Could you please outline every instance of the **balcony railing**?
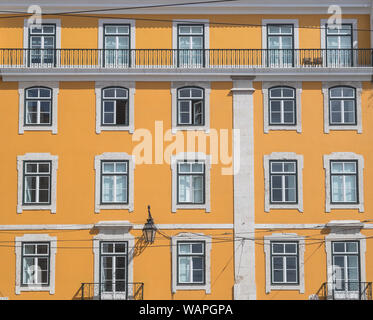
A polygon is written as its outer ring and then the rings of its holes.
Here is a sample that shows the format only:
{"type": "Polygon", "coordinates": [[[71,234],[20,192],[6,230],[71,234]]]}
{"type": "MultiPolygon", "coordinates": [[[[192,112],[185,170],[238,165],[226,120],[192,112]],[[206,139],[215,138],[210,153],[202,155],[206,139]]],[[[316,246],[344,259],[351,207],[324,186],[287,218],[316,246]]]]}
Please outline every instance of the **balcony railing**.
{"type": "Polygon", "coordinates": [[[337,282],[326,282],[322,284],[322,285],[316,294],[319,300],[372,300],[372,282],[363,282],[351,281],[347,282],[343,281],[337,282]]]}
{"type": "Polygon", "coordinates": [[[193,68],[220,69],[293,68],[334,68],[373,67],[373,49],[206,49],[202,50],[186,49],[95,49],[0,49],[0,68],[57,68],[64,69],[68,68],[89,69],[103,68],[108,69],[189,69],[193,68]]]}
{"type": "Polygon", "coordinates": [[[82,283],[80,288],[81,296],[81,300],[143,300],[144,283],[126,283],[118,281],[114,282],[110,281],[111,282],[95,283],[82,283]]]}

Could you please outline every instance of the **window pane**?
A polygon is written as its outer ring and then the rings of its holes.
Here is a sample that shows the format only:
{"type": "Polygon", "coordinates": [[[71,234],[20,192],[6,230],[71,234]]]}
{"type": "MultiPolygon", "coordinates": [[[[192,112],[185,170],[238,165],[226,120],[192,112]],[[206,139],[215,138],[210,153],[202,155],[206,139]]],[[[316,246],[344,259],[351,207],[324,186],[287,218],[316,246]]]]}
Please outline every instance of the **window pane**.
{"type": "Polygon", "coordinates": [[[191,202],[191,190],[192,192],[191,183],[191,176],[179,176],[179,202],[191,202]]]}
{"type": "Polygon", "coordinates": [[[108,163],[104,162],[103,165],[103,172],[106,173],[114,173],[114,168],[115,164],[113,163],[108,163]]]}
{"type": "Polygon", "coordinates": [[[127,176],[123,175],[119,176],[115,176],[116,178],[116,202],[127,202],[127,176]]]}
{"type": "Polygon", "coordinates": [[[102,252],[105,253],[110,253],[114,252],[114,247],[112,243],[103,243],[102,246],[102,252]]]}
{"type": "Polygon", "coordinates": [[[358,251],[358,247],[356,242],[347,242],[346,245],[346,251],[349,252],[357,253],[358,251]]]}
{"type": "Polygon", "coordinates": [[[346,195],[345,200],[348,202],[356,202],[357,198],[356,193],[356,180],[355,176],[345,176],[345,191],[346,195]]]}
{"type": "Polygon", "coordinates": [[[297,245],[293,243],[289,243],[285,244],[285,252],[288,253],[296,253],[297,251],[297,245]]]}
{"type": "Polygon", "coordinates": [[[272,245],[272,253],[284,253],[284,244],[274,243],[272,245]]]}
{"type": "Polygon", "coordinates": [[[24,244],[24,254],[35,254],[36,252],[36,245],[32,244],[24,244]]]}
{"type": "Polygon", "coordinates": [[[192,166],[192,172],[198,173],[202,173],[203,171],[203,164],[201,163],[193,163],[192,166]]]}
{"type": "Polygon", "coordinates": [[[191,248],[190,244],[182,243],[180,243],[179,246],[179,253],[183,254],[190,253],[191,253],[191,248]]]}
{"type": "Polygon", "coordinates": [[[297,270],[287,270],[286,272],[287,282],[292,283],[296,283],[297,281],[297,270]]]}
{"type": "Polygon", "coordinates": [[[113,191],[114,187],[114,176],[104,176],[103,179],[103,188],[102,201],[105,202],[110,202],[114,201],[114,195],[113,191]]]}
{"type": "Polygon", "coordinates": [[[201,176],[193,176],[193,180],[194,198],[194,203],[203,203],[203,177],[201,176]]]}
{"type": "Polygon", "coordinates": [[[193,243],[192,246],[192,252],[195,253],[203,253],[203,244],[201,243],[193,243]]]}
{"type": "Polygon", "coordinates": [[[341,176],[332,176],[332,201],[337,202],[342,202],[343,200],[343,177],[341,176]]]}
{"type": "Polygon", "coordinates": [[[341,253],[345,252],[345,243],[341,242],[337,242],[333,243],[333,252],[336,253],[341,253]]]}
{"type": "Polygon", "coordinates": [[[341,162],[332,162],[331,165],[331,169],[332,173],[342,173],[343,171],[343,163],[341,162]]]}
{"type": "Polygon", "coordinates": [[[183,283],[187,283],[191,282],[191,259],[188,257],[179,257],[179,282],[183,283]]]}

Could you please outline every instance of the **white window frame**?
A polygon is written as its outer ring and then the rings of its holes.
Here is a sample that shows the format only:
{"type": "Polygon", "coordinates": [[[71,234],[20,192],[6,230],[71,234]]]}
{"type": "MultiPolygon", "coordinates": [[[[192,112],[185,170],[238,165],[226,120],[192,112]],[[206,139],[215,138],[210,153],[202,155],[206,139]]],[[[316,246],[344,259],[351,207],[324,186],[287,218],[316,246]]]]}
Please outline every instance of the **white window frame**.
{"type": "Polygon", "coordinates": [[[95,161],[94,165],[95,169],[95,213],[100,213],[100,210],[110,209],[113,210],[127,210],[131,213],[134,209],[134,177],[135,161],[135,157],[124,152],[117,152],[109,153],[110,152],[95,156],[95,161]],[[101,165],[102,161],[112,161],[115,160],[119,160],[128,161],[128,204],[101,204],[101,165]]]}
{"type": "Polygon", "coordinates": [[[50,210],[52,214],[56,213],[57,184],[58,156],[54,156],[49,153],[26,153],[25,155],[17,156],[18,185],[17,213],[19,214],[26,210],[50,210]],[[23,204],[24,173],[24,161],[51,161],[51,169],[50,200],[50,204],[41,204],[35,205],[23,204]]]}
{"type": "Polygon", "coordinates": [[[302,295],[305,291],[304,270],[304,260],[305,242],[304,237],[296,234],[280,233],[275,233],[268,236],[264,236],[265,267],[266,273],[266,294],[276,290],[288,290],[299,291],[302,295]],[[276,285],[271,283],[271,242],[275,242],[273,241],[284,242],[289,241],[298,242],[298,274],[299,278],[298,280],[298,284],[290,285],[276,285]]]}
{"type": "Polygon", "coordinates": [[[302,133],[301,110],[301,100],[302,86],[302,82],[283,82],[277,81],[279,82],[263,82],[262,85],[263,101],[263,105],[264,133],[269,133],[270,130],[278,131],[283,130],[294,130],[298,133],[302,133]],[[296,119],[296,123],[293,125],[270,125],[269,120],[269,101],[270,99],[269,94],[270,88],[274,87],[290,87],[295,89],[296,115],[295,113],[296,119]]]}
{"type": "Polygon", "coordinates": [[[46,234],[26,234],[19,237],[15,237],[15,243],[16,265],[16,277],[15,294],[19,295],[23,291],[48,291],[51,295],[55,293],[55,266],[57,247],[57,237],[53,237],[46,234]],[[22,286],[21,283],[22,263],[22,242],[50,242],[49,251],[50,249],[49,258],[49,286],[32,285],[22,286]]]}
{"type": "MultiPolygon", "coordinates": [[[[357,19],[341,19],[341,24],[352,24],[352,36],[353,44],[352,48],[357,50],[358,46],[358,28],[357,19]]],[[[328,23],[328,19],[321,19],[320,22],[320,33],[321,45],[321,49],[326,49],[326,24],[328,23]]]]}
{"type": "Polygon", "coordinates": [[[24,134],[24,131],[50,131],[54,134],[57,134],[57,125],[58,121],[57,112],[59,88],[59,82],[31,82],[19,82],[18,90],[19,96],[19,128],[18,130],[19,134],[24,134]],[[51,89],[52,93],[52,98],[51,113],[52,111],[51,125],[46,126],[44,125],[29,125],[25,124],[25,101],[26,99],[25,94],[25,90],[33,87],[43,87],[51,89]]]}
{"type": "Polygon", "coordinates": [[[360,233],[360,230],[363,228],[364,224],[359,221],[354,220],[350,221],[337,220],[333,220],[326,224],[326,227],[330,228],[330,233],[325,236],[325,248],[327,259],[327,280],[329,287],[327,292],[332,292],[332,287],[329,285],[333,278],[332,257],[332,242],[337,241],[358,241],[360,244],[359,248],[360,258],[360,282],[366,282],[366,236],[360,233]]]}
{"type": "MultiPolygon", "coordinates": [[[[292,49],[299,49],[299,20],[297,19],[262,19],[262,49],[267,49],[267,25],[276,24],[288,24],[293,25],[294,37],[294,48],[292,49]]],[[[297,59],[297,51],[294,51],[294,65],[296,68],[297,61],[300,59],[297,59]]],[[[266,65],[266,56],[263,56],[263,62],[262,60],[263,65],[266,65]]]]}
{"type": "Polygon", "coordinates": [[[324,155],[324,159],[325,181],[325,212],[329,212],[333,209],[357,209],[361,212],[364,212],[364,187],[363,178],[364,160],[363,156],[350,152],[335,152],[328,155],[324,155]],[[345,160],[347,161],[352,160],[356,160],[358,165],[357,171],[358,185],[357,183],[358,200],[358,204],[339,204],[331,203],[331,199],[330,166],[330,161],[334,160],[345,160]]]}
{"type": "Polygon", "coordinates": [[[191,153],[180,153],[176,155],[171,156],[172,185],[172,212],[176,213],[178,209],[198,209],[205,210],[205,212],[211,212],[210,193],[210,188],[211,180],[210,176],[211,164],[211,156],[200,152],[196,153],[190,152],[191,153]],[[178,198],[177,189],[178,182],[177,173],[177,165],[178,161],[184,161],[182,160],[190,161],[194,161],[196,160],[203,161],[205,166],[205,179],[204,183],[205,193],[205,204],[187,204],[177,203],[177,196],[178,198]]]}
{"type": "Polygon", "coordinates": [[[274,152],[269,155],[264,155],[264,166],[265,188],[265,212],[270,212],[271,209],[297,209],[299,212],[303,212],[303,155],[297,155],[296,153],[288,152],[274,152]],[[270,161],[278,161],[297,161],[297,185],[298,203],[296,204],[287,203],[275,204],[270,204],[270,180],[270,166],[269,168],[270,161]]]}
{"type": "Polygon", "coordinates": [[[322,85],[323,100],[324,106],[324,133],[328,133],[332,130],[352,130],[357,131],[358,134],[362,133],[362,102],[361,98],[362,94],[362,82],[344,82],[339,81],[337,82],[323,82],[322,85]],[[351,87],[355,89],[356,111],[355,118],[356,116],[356,124],[352,125],[330,125],[329,112],[330,105],[329,104],[329,89],[335,87],[339,86],[344,86],[351,87]]]}
{"type": "Polygon", "coordinates": [[[172,266],[172,293],[176,293],[178,290],[205,290],[205,294],[211,294],[211,237],[203,234],[189,233],[179,233],[176,235],[171,237],[172,266]],[[205,242],[205,284],[197,285],[199,284],[192,284],[188,285],[182,284],[183,285],[177,284],[177,279],[178,275],[177,270],[178,259],[177,254],[177,241],[185,241],[190,242],[196,241],[205,242]]]}
{"type": "MultiPolygon", "coordinates": [[[[61,19],[46,19],[42,18],[42,24],[55,24],[56,26],[56,41],[55,46],[56,44],[56,49],[61,49],[61,19]]],[[[24,19],[23,40],[23,48],[25,49],[29,49],[29,23],[30,19],[28,18],[24,19]]],[[[58,65],[58,56],[57,58],[56,65],[58,65]]],[[[26,59],[25,57],[25,61],[26,63],[26,59]]]]}
{"type": "Polygon", "coordinates": [[[203,130],[207,133],[209,133],[210,127],[210,102],[211,86],[210,82],[190,82],[192,81],[185,82],[175,81],[171,83],[171,96],[172,118],[171,124],[172,128],[171,130],[172,134],[176,134],[178,130],[179,131],[192,131],[203,130]],[[184,87],[199,87],[204,89],[204,126],[181,125],[183,126],[177,125],[178,109],[177,100],[178,102],[178,89],[182,88],[184,87]]]}
{"type": "MultiPolygon", "coordinates": [[[[94,228],[98,229],[99,233],[93,237],[94,270],[94,283],[100,283],[100,241],[111,241],[115,242],[124,241],[128,243],[127,250],[127,277],[128,283],[133,283],[133,257],[135,245],[135,237],[129,233],[132,228],[132,224],[127,221],[100,221],[94,225],[94,228]]],[[[94,291],[94,299],[99,299],[99,288],[95,286],[94,291]]],[[[127,296],[128,300],[132,300],[130,296],[127,296]]]]}
{"type": "Polygon", "coordinates": [[[96,106],[96,133],[99,134],[103,131],[129,131],[130,134],[134,133],[134,112],[135,82],[133,81],[96,81],[95,84],[96,106]],[[120,87],[128,89],[128,97],[129,101],[128,105],[129,119],[128,126],[118,125],[112,126],[108,126],[102,125],[102,90],[107,87],[120,87]]]}
{"type": "Polygon", "coordinates": [[[98,49],[103,49],[103,44],[104,38],[103,40],[104,32],[104,25],[107,24],[121,25],[122,24],[130,25],[130,50],[136,48],[136,20],[130,19],[99,19],[98,22],[98,49]]]}

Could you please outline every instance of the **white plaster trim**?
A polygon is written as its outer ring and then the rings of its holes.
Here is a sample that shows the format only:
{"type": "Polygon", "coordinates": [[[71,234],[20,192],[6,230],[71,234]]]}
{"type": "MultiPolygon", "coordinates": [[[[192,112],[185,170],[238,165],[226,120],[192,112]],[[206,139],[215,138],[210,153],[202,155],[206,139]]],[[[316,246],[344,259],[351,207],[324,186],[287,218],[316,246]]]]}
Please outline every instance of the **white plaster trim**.
{"type": "Polygon", "coordinates": [[[294,153],[290,152],[274,152],[269,155],[264,155],[264,165],[265,187],[265,212],[268,212],[272,209],[298,209],[299,212],[303,212],[303,155],[298,155],[294,153]],[[297,160],[297,183],[298,203],[296,204],[282,203],[284,204],[270,204],[270,174],[269,161],[271,160],[297,160]]]}
{"type": "Polygon", "coordinates": [[[325,249],[327,257],[327,272],[328,292],[332,293],[332,286],[331,282],[333,278],[332,257],[332,250],[331,243],[334,241],[360,241],[359,251],[360,250],[360,282],[366,282],[366,255],[365,257],[366,249],[366,237],[359,232],[360,228],[358,225],[354,228],[346,229],[342,224],[340,228],[336,226],[332,227],[330,233],[325,236],[325,249]]]}
{"type": "MultiPolygon", "coordinates": [[[[94,283],[100,283],[100,241],[127,241],[128,244],[127,249],[128,262],[127,271],[128,283],[133,283],[133,258],[135,246],[135,237],[129,233],[130,225],[128,224],[121,225],[120,222],[117,226],[113,225],[108,228],[101,228],[97,226],[99,228],[99,232],[93,239],[94,266],[94,283]]],[[[94,299],[99,299],[99,288],[95,286],[94,291],[94,299]]],[[[129,292],[128,300],[132,300],[129,292]]]]}
{"type": "MultiPolygon", "coordinates": [[[[341,24],[352,24],[352,28],[353,28],[352,32],[353,48],[356,49],[358,48],[358,30],[357,19],[341,19],[341,24]]],[[[326,33],[325,35],[326,29],[326,24],[328,23],[328,19],[321,19],[320,26],[321,24],[320,32],[321,38],[320,36],[321,42],[321,49],[326,49],[326,33]]],[[[356,57],[354,58],[355,62],[356,62],[356,57]]]]}
{"type": "Polygon", "coordinates": [[[183,82],[179,81],[175,81],[171,83],[171,90],[172,122],[172,134],[176,134],[177,131],[187,130],[194,131],[199,130],[203,130],[207,133],[209,133],[210,127],[210,99],[211,87],[210,82],[198,81],[195,82],[191,81],[185,81],[183,82]],[[178,89],[184,87],[199,87],[204,89],[204,118],[205,126],[177,126],[177,120],[178,115],[177,112],[177,93],[178,89]]]}
{"type": "Polygon", "coordinates": [[[16,265],[16,275],[15,292],[18,296],[22,291],[48,291],[51,295],[55,293],[55,266],[57,247],[57,237],[52,237],[47,234],[26,234],[20,237],[15,237],[15,243],[16,265]],[[21,276],[22,268],[21,270],[22,262],[22,242],[50,242],[49,251],[50,249],[49,272],[49,286],[41,286],[35,285],[21,286],[21,276]]]}
{"type": "Polygon", "coordinates": [[[58,108],[57,109],[58,102],[59,86],[59,82],[54,81],[48,82],[36,81],[38,82],[19,82],[18,93],[19,91],[19,134],[23,134],[25,130],[26,131],[52,131],[52,134],[57,134],[57,128],[58,120],[57,122],[58,108]],[[24,121],[25,119],[25,90],[32,87],[46,87],[52,90],[52,103],[51,107],[52,117],[50,126],[36,126],[25,125],[24,121]]]}
{"type": "Polygon", "coordinates": [[[359,133],[362,133],[362,104],[361,100],[362,90],[362,83],[353,81],[335,81],[331,82],[323,82],[322,85],[323,100],[324,108],[324,133],[328,133],[332,130],[355,130],[359,133]],[[356,125],[330,125],[329,122],[330,107],[329,100],[329,89],[336,86],[347,86],[355,88],[356,100],[356,125]]]}
{"type": "Polygon", "coordinates": [[[364,189],[363,178],[364,160],[363,156],[350,152],[335,152],[328,155],[324,155],[324,160],[323,158],[325,173],[325,212],[329,212],[333,209],[357,209],[361,212],[364,212],[364,189]],[[331,204],[331,195],[330,170],[330,160],[357,160],[358,170],[357,174],[358,182],[358,204],[331,204]]]}
{"type": "MultiPolygon", "coordinates": [[[[234,189],[234,233],[235,237],[245,234],[253,234],[255,221],[254,172],[254,104],[253,95],[255,91],[253,87],[253,81],[255,77],[251,76],[240,77],[236,76],[231,77],[232,82],[233,110],[233,128],[240,133],[232,136],[233,153],[234,189]]],[[[255,262],[255,243],[252,241],[243,241],[234,241],[234,286],[233,291],[235,300],[256,300],[255,262]]]]}
{"type": "MultiPolygon", "coordinates": [[[[204,49],[210,49],[210,44],[209,23],[209,19],[174,19],[172,25],[172,49],[174,50],[178,49],[178,32],[177,28],[179,24],[203,24],[204,26],[204,49]]],[[[205,51],[205,66],[207,67],[209,64],[209,56],[208,51],[205,51]]],[[[177,65],[177,53],[173,56],[174,61],[173,65],[177,65]]]]}
{"type": "Polygon", "coordinates": [[[102,131],[128,131],[132,134],[134,131],[134,113],[135,109],[134,105],[135,105],[134,99],[135,93],[135,81],[96,81],[95,84],[96,106],[96,132],[98,135],[102,131]],[[128,89],[129,109],[129,126],[106,126],[101,124],[102,120],[102,89],[107,87],[123,87],[128,89]]]}
{"type": "Polygon", "coordinates": [[[302,82],[279,81],[275,82],[262,82],[263,104],[264,128],[264,133],[268,133],[270,129],[271,130],[295,130],[299,133],[303,132],[302,131],[301,112],[301,100],[302,86],[302,82]],[[296,117],[296,121],[295,125],[269,125],[269,89],[277,86],[281,86],[291,87],[295,89],[296,117]]]}
{"type": "Polygon", "coordinates": [[[187,233],[180,233],[171,237],[172,266],[172,292],[175,293],[179,290],[205,290],[205,294],[211,294],[211,246],[211,237],[203,234],[187,233]],[[177,285],[177,275],[177,241],[205,241],[205,285],[177,285]]]}
{"type": "Polygon", "coordinates": [[[289,230],[296,229],[313,229],[317,230],[325,228],[325,224],[323,223],[319,224],[255,224],[255,229],[262,229],[264,230],[268,229],[268,230],[285,229],[289,230]]]}
{"type": "Polygon", "coordinates": [[[298,236],[297,234],[279,233],[275,233],[269,236],[264,236],[264,247],[266,268],[266,292],[267,294],[273,290],[298,290],[302,295],[305,291],[304,270],[304,261],[305,241],[303,236],[298,236]],[[294,241],[298,242],[298,265],[299,269],[298,272],[299,278],[298,280],[299,284],[295,285],[281,285],[271,284],[271,249],[270,242],[272,241],[294,241]]]}
{"type": "Polygon", "coordinates": [[[100,213],[100,210],[108,209],[119,210],[127,210],[131,213],[134,209],[134,178],[135,160],[135,156],[129,155],[124,152],[107,152],[100,155],[95,156],[95,161],[94,165],[95,169],[95,213],[100,213]],[[128,204],[100,204],[101,186],[101,160],[124,160],[128,161],[128,204]]]}
{"type": "Polygon", "coordinates": [[[211,204],[210,200],[211,184],[210,172],[211,168],[211,156],[200,152],[187,152],[185,153],[180,153],[171,156],[172,185],[172,212],[176,213],[178,209],[204,209],[206,213],[211,212],[211,204]],[[205,179],[204,183],[205,191],[205,204],[177,204],[177,182],[177,162],[182,160],[186,160],[190,161],[199,160],[204,161],[205,167],[205,179]]]}
{"type": "MultiPolygon", "coordinates": [[[[59,19],[46,19],[42,18],[42,24],[55,24],[56,26],[56,35],[55,41],[56,49],[61,49],[61,20],[59,19]]],[[[28,23],[30,19],[28,18],[24,19],[23,36],[23,48],[25,49],[29,49],[29,42],[28,44],[29,38],[29,30],[28,23]]],[[[25,60],[26,63],[26,57],[24,60],[25,60]]]]}
{"type": "Polygon", "coordinates": [[[49,210],[53,213],[56,213],[57,184],[58,156],[53,156],[49,153],[27,153],[21,156],[17,156],[18,185],[17,213],[22,213],[23,210],[49,210]],[[51,161],[51,191],[50,197],[51,203],[48,205],[33,205],[23,204],[23,175],[24,161],[51,161]]]}
{"type": "Polygon", "coordinates": [[[135,33],[136,29],[135,28],[136,20],[130,19],[99,19],[98,24],[98,49],[103,49],[103,38],[104,32],[103,28],[104,24],[129,24],[130,26],[130,49],[135,49],[136,47],[135,43],[136,45],[135,33]]]}

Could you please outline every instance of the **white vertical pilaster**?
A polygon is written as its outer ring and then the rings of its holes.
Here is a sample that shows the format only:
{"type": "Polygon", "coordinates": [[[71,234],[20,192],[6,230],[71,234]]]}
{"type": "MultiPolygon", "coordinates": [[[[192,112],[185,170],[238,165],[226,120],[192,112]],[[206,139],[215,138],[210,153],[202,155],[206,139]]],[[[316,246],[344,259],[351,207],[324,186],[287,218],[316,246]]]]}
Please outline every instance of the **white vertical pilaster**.
{"type": "Polygon", "coordinates": [[[372,48],[373,44],[373,31],[372,33],[373,27],[373,0],[371,0],[371,4],[370,17],[370,31],[371,29],[370,34],[370,48],[372,48]]]}
{"type": "MultiPolygon", "coordinates": [[[[232,76],[233,86],[232,90],[233,98],[233,128],[239,131],[239,135],[233,135],[234,173],[234,232],[235,238],[240,237],[254,237],[254,231],[255,216],[254,195],[254,121],[253,84],[254,77],[250,76],[232,76]]],[[[248,240],[235,241],[235,273],[234,300],[256,300],[255,269],[255,242],[248,240]]]]}

